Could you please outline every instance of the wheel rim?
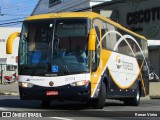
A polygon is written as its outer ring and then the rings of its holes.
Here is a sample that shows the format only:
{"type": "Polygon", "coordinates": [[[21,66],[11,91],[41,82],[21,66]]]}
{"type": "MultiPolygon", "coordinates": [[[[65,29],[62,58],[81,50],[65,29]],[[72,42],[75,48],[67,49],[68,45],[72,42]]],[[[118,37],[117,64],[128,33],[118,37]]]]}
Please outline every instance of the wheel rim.
{"type": "Polygon", "coordinates": [[[139,101],[140,97],[139,92],[139,88],[137,92],[136,100],[139,101]]]}

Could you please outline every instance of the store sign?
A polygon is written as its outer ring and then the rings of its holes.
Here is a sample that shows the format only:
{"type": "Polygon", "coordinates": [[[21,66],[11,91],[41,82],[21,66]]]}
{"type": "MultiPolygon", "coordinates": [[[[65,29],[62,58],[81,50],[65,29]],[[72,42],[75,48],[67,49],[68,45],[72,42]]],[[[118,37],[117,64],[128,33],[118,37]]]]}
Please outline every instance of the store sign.
{"type": "Polygon", "coordinates": [[[160,7],[154,7],[156,8],[147,9],[134,12],[131,12],[127,14],[127,24],[130,25],[141,23],[147,22],[145,23],[147,23],[151,21],[160,20],[160,7]]]}
{"type": "Polygon", "coordinates": [[[152,8],[143,10],[141,10],[133,12],[129,12],[127,15],[127,25],[131,26],[130,27],[126,27],[129,29],[135,32],[142,32],[144,29],[142,25],[142,23],[148,23],[152,21],[160,20],[160,7],[156,7],[152,8]]]}
{"type": "Polygon", "coordinates": [[[61,3],[61,0],[49,0],[49,7],[52,7],[61,3]]]}
{"type": "Polygon", "coordinates": [[[6,39],[0,39],[0,42],[6,42],[6,39]]]}

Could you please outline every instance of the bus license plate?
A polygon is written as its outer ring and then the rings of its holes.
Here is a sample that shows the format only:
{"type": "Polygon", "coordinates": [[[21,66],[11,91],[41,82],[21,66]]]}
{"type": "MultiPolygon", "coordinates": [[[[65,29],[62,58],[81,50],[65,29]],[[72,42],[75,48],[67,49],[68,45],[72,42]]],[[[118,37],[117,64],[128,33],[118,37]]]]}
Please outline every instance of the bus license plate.
{"type": "Polygon", "coordinates": [[[48,96],[54,96],[58,95],[58,91],[47,91],[46,94],[48,96]]]}

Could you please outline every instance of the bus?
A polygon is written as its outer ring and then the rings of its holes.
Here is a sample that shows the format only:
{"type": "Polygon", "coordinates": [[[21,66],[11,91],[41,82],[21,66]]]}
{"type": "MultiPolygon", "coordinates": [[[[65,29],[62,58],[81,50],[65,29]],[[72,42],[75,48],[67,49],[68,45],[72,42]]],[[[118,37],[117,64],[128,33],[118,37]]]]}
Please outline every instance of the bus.
{"type": "Polygon", "coordinates": [[[124,101],[124,105],[129,105],[138,106],[140,102],[140,98],[149,95],[149,71],[147,62],[148,58],[148,47],[146,38],[127,29],[119,24],[96,13],[92,12],[65,12],[63,13],[55,13],[38,15],[29,17],[24,20],[21,33],[16,32],[10,35],[7,42],[6,50],[8,54],[12,54],[12,45],[15,38],[20,36],[18,59],[18,66],[20,99],[25,100],[40,100],[43,107],[48,107],[53,99],[62,101],[67,100],[82,101],[94,108],[103,108],[105,105],[106,99],[114,99],[124,101]]]}

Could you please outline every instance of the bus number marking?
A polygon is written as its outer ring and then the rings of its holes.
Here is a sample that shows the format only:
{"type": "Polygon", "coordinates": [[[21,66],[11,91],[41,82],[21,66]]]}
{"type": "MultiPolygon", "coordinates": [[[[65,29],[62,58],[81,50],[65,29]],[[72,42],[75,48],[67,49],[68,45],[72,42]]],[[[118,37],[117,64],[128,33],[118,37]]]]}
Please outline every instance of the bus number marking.
{"type": "Polygon", "coordinates": [[[65,81],[73,81],[77,79],[74,77],[67,77],[66,76],[65,81]]]}

